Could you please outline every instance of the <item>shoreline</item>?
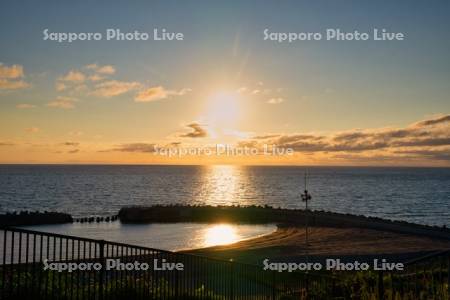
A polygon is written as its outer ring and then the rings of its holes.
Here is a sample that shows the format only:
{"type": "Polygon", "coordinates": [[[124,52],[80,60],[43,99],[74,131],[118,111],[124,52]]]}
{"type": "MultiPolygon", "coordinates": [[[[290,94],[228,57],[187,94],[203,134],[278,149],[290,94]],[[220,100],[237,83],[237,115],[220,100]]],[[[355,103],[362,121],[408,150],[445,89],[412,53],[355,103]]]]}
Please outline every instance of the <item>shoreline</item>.
{"type": "Polygon", "coordinates": [[[430,226],[371,217],[320,211],[293,210],[269,207],[253,206],[244,207],[236,206],[193,206],[174,205],[170,206],[134,207],[122,208],[119,213],[120,220],[125,223],[182,222],[249,224],[265,224],[270,223],[277,224],[277,230],[273,233],[226,245],[180,251],[180,252],[236,261],[258,263],[267,258],[281,260],[291,260],[300,261],[305,260],[307,255],[319,260],[332,256],[353,260],[356,256],[364,260],[375,257],[379,259],[383,257],[403,261],[419,257],[433,252],[446,250],[450,249],[450,230],[445,227],[430,226]],[[306,217],[308,217],[309,235],[308,247],[305,246],[305,230],[304,226],[306,217]]]}
{"type": "Polygon", "coordinates": [[[265,259],[280,261],[292,261],[303,262],[308,260],[321,262],[328,258],[338,257],[345,261],[358,259],[362,261],[369,261],[375,258],[382,258],[393,259],[397,261],[408,261],[432,253],[450,249],[450,240],[446,240],[408,234],[403,234],[369,229],[351,228],[314,227],[309,229],[309,242],[307,248],[305,241],[305,227],[282,227],[278,226],[276,232],[226,245],[222,245],[183,251],[179,252],[216,258],[254,263],[259,264],[265,259]]]}
{"type": "MultiPolygon", "coordinates": [[[[250,237],[244,238],[230,244],[218,245],[208,247],[196,248],[189,248],[183,249],[171,250],[169,251],[184,253],[188,253],[192,251],[196,251],[202,249],[207,249],[212,247],[216,247],[232,245],[238,243],[266,237],[271,235],[277,232],[278,228],[279,227],[275,225],[277,224],[273,224],[277,227],[271,232],[265,233],[257,235],[250,237]]],[[[237,224],[233,224],[231,225],[235,225],[237,224]]]]}
{"type": "Polygon", "coordinates": [[[299,209],[285,209],[266,206],[220,206],[157,205],[148,207],[136,206],[122,208],[118,214],[118,218],[122,224],[173,224],[178,223],[255,225],[272,224],[277,226],[276,231],[246,238],[230,244],[213,246],[205,248],[180,247],[176,252],[193,254],[230,260],[259,263],[264,259],[291,260],[302,261],[307,256],[319,260],[325,257],[337,256],[344,259],[359,257],[365,259],[372,257],[393,257],[399,260],[411,259],[428,253],[450,249],[450,230],[445,227],[430,226],[411,223],[364,216],[321,211],[307,211],[299,209]],[[309,235],[309,242],[307,248],[305,241],[305,230],[304,225],[308,217],[309,235]]]}

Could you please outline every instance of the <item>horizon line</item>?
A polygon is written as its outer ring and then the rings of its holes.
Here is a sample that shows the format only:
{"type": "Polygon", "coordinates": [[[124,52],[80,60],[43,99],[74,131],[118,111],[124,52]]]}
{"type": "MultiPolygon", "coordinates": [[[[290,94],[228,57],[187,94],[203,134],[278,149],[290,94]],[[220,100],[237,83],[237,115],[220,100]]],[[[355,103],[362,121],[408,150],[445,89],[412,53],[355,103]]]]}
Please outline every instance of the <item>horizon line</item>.
{"type": "Polygon", "coordinates": [[[219,166],[226,166],[249,167],[293,167],[316,168],[422,168],[445,169],[449,169],[450,166],[443,166],[411,165],[332,165],[334,164],[326,165],[288,164],[234,164],[230,163],[228,164],[224,163],[210,164],[165,164],[159,163],[155,164],[149,163],[0,163],[0,166],[70,166],[165,166],[172,167],[183,166],[190,167],[188,166],[196,167],[219,166]]]}

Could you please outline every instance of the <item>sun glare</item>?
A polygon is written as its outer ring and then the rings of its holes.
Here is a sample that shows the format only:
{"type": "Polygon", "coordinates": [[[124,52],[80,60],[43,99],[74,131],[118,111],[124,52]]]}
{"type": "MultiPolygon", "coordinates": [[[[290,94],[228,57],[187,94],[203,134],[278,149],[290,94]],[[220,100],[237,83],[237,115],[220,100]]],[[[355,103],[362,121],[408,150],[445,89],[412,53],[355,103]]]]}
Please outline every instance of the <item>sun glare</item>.
{"type": "Polygon", "coordinates": [[[226,224],[220,224],[218,225],[214,225],[210,227],[206,230],[204,238],[205,240],[205,247],[217,245],[223,245],[232,243],[238,241],[238,236],[234,227],[230,225],[226,224]]]}
{"type": "Polygon", "coordinates": [[[239,95],[237,92],[223,91],[213,94],[209,99],[209,103],[208,118],[211,123],[215,123],[217,125],[225,126],[229,125],[234,126],[238,118],[239,114],[239,95]]]}

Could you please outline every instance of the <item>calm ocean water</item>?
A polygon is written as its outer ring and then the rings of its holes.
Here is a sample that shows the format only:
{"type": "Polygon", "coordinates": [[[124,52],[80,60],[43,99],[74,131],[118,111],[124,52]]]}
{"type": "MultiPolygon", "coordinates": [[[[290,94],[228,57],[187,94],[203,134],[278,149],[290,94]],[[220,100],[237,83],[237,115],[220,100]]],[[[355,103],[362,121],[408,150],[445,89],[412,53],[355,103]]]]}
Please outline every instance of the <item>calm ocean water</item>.
{"type": "Polygon", "coordinates": [[[309,173],[308,188],[313,197],[311,204],[312,209],[317,209],[403,220],[419,223],[450,226],[450,168],[364,168],[342,167],[253,167],[227,166],[82,166],[2,165],[0,169],[0,212],[19,210],[44,210],[68,212],[75,216],[106,215],[115,215],[122,206],[180,203],[222,205],[238,204],[243,205],[255,204],[262,205],[266,204],[288,208],[301,208],[305,205],[300,200],[299,195],[303,189],[303,177],[306,169],[309,173]]]}

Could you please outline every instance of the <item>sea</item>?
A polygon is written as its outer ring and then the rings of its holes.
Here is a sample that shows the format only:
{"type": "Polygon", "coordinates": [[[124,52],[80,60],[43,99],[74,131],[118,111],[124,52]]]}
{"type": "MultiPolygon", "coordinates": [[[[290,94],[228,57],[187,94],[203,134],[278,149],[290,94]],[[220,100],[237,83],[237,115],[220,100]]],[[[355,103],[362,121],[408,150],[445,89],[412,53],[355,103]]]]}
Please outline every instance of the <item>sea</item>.
{"type": "MultiPolygon", "coordinates": [[[[220,165],[204,166],[128,165],[0,165],[0,213],[25,210],[32,211],[56,211],[70,213],[75,217],[106,216],[116,215],[121,207],[136,205],[150,206],[156,204],[229,205],[266,205],[285,208],[304,208],[305,203],[301,201],[301,195],[306,188],[313,198],[308,202],[309,209],[378,217],[429,225],[450,226],[450,168],[348,167],[251,166],[220,165]]],[[[129,232],[138,232],[137,227],[125,228],[119,225],[74,224],[42,227],[48,231],[77,234],[102,239],[106,233],[111,235],[122,242],[129,232]]],[[[253,231],[251,226],[244,228],[233,228],[236,237],[246,238],[274,231],[274,226],[255,227],[253,231]]],[[[180,233],[168,237],[169,241],[187,235],[186,228],[192,228],[191,224],[184,224],[176,230],[180,233]]],[[[165,243],[167,249],[183,248],[186,243],[175,245],[165,243]]],[[[201,233],[211,229],[200,227],[205,225],[195,225],[193,230],[201,233]]],[[[160,238],[145,244],[160,243],[160,238]]],[[[153,232],[161,232],[153,226],[153,232]]]]}

